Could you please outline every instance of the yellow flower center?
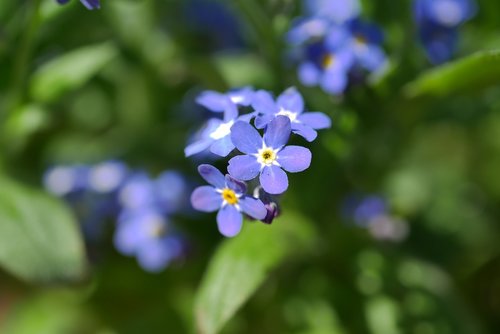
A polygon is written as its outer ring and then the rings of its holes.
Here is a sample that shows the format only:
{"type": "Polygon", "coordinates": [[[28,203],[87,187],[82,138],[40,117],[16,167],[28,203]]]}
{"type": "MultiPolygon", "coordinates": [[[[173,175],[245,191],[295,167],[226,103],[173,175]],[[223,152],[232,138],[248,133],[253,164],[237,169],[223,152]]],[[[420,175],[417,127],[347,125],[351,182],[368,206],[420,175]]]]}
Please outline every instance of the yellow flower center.
{"type": "Polygon", "coordinates": [[[357,45],[360,46],[365,46],[367,43],[367,41],[365,37],[359,35],[354,38],[354,39],[357,45]]]}
{"type": "Polygon", "coordinates": [[[265,165],[271,165],[275,162],[276,158],[276,152],[271,148],[264,148],[258,151],[258,162],[265,165]]]}
{"type": "Polygon", "coordinates": [[[234,191],[228,188],[226,188],[222,190],[222,194],[221,194],[224,201],[231,205],[235,205],[237,204],[239,200],[237,196],[234,191]]]}
{"type": "Polygon", "coordinates": [[[331,67],[334,63],[335,61],[335,56],[332,54],[328,54],[323,57],[321,64],[323,68],[327,68],[331,67]]]}

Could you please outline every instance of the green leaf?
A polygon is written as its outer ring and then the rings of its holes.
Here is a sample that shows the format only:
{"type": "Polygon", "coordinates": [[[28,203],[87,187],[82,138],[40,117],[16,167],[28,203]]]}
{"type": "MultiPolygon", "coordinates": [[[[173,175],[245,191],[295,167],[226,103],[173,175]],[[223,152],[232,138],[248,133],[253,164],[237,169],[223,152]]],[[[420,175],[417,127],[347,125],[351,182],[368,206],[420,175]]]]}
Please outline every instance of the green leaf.
{"type": "Polygon", "coordinates": [[[443,96],[481,89],[500,83],[500,50],[494,51],[483,51],[431,70],[423,74],[417,79],[406,86],[404,92],[407,97],[412,98],[429,95],[432,96],[443,96]]]}
{"type": "Polygon", "coordinates": [[[32,96],[35,100],[43,102],[49,102],[56,99],[68,91],[79,88],[95,75],[117,55],[117,49],[112,43],[103,43],[101,44],[86,46],[69,52],[45,64],[33,75],[30,88],[32,96]]]}
{"type": "Polygon", "coordinates": [[[77,225],[69,211],[57,200],[41,192],[25,187],[3,177],[0,177],[0,238],[0,266],[16,276],[29,282],[46,283],[60,282],[79,279],[83,274],[85,269],[85,260],[84,249],[77,225]]]}
{"type": "Polygon", "coordinates": [[[310,248],[314,239],[314,233],[310,223],[304,219],[290,213],[281,217],[273,225],[266,225],[259,223],[247,224],[245,230],[238,236],[223,243],[214,256],[198,291],[195,304],[195,310],[199,332],[205,334],[212,334],[217,333],[242,305],[257,289],[264,282],[270,271],[286,259],[304,252],[310,248]]]}

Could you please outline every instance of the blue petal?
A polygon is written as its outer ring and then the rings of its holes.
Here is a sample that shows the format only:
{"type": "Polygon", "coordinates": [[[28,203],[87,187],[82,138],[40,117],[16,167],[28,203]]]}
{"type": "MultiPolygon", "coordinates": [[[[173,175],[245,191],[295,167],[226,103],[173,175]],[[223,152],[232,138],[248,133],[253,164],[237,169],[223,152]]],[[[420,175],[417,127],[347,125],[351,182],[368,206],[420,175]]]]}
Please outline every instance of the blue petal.
{"type": "Polygon", "coordinates": [[[229,101],[227,96],[221,93],[213,91],[203,91],[196,99],[197,103],[214,112],[223,112],[227,106],[229,101]]]}
{"type": "Polygon", "coordinates": [[[228,134],[227,136],[213,142],[213,143],[210,147],[210,151],[213,153],[222,157],[226,157],[230,152],[234,150],[235,147],[232,142],[231,138],[228,134]]]}
{"type": "Polygon", "coordinates": [[[291,131],[291,126],[290,119],[285,116],[277,116],[269,123],[266,129],[264,136],[264,141],[268,147],[271,147],[276,149],[284,146],[288,142],[291,131]]]}
{"type": "Polygon", "coordinates": [[[224,111],[224,122],[228,122],[233,120],[237,118],[238,116],[238,109],[236,105],[230,101],[229,101],[224,111]]]}
{"type": "Polygon", "coordinates": [[[262,114],[264,115],[257,116],[255,120],[255,127],[259,129],[262,129],[270,122],[275,118],[275,115],[273,114],[262,114]]]}
{"type": "Polygon", "coordinates": [[[134,221],[128,220],[119,220],[115,233],[113,237],[114,244],[117,250],[121,253],[125,255],[133,255],[136,251],[142,240],[142,237],[139,232],[140,228],[134,221]]]}
{"type": "Polygon", "coordinates": [[[256,219],[260,220],[265,218],[267,214],[267,210],[265,206],[262,202],[261,200],[252,197],[246,196],[242,198],[241,199],[239,203],[242,211],[243,212],[253,218],[256,219]]]}
{"type": "Polygon", "coordinates": [[[286,191],[288,187],[288,179],[286,174],[280,167],[272,165],[274,166],[266,166],[262,171],[260,177],[260,183],[264,190],[265,191],[270,194],[280,194],[286,191]]]}
{"type": "Polygon", "coordinates": [[[151,239],[150,242],[142,246],[138,251],[137,255],[137,259],[141,267],[146,270],[152,272],[158,272],[164,269],[169,264],[172,259],[172,254],[168,246],[168,244],[164,243],[162,239],[151,239]]]}
{"type": "Polygon", "coordinates": [[[314,63],[310,62],[305,62],[300,65],[298,69],[298,75],[299,79],[303,85],[308,86],[313,86],[318,84],[320,80],[321,75],[321,71],[320,70],[314,63]]]}
{"type": "Polygon", "coordinates": [[[227,237],[233,237],[237,235],[241,231],[243,220],[242,214],[232,205],[227,205],[219,211],[217,215],[217,220],[218,228],[221,234],[227,237]]]}
{"type": "Polygon", "coordinates": [[[253,88],[249,87],[245,87],[240,89],[234,90],[228,92],[227,95],[235,105],[248,106],[252,103],[254,92],[253,88]]]}
{"type": "Polygon", "coordinates": [[[320,84],[323,89],[324,90],[329,93],[337,95],[343,93],[347,86],[348,80],[347,73],[343,71],[326,71],[322,77],[320,84]]]}
{"type": "Polygon", "coordinates": [[[205,212],[212,212],[217,211],[221,207],[222,203],[222,198],[220,194],[216,192],[214,188],[210,186],[202,186],[195,189],[191,196],[191,203],[193,207],[197,210],[205,212]]]}
{"type": "Polygon", "coordinates": [[[248,154],[253,154],[257,153],[262,146],[262,139],[260,135],[254,127],[247,123],[239,121],[232,126],[231,131],[231,138],[233,143],[240,152],[248,154]]]}
{"type": "Polygon", "coordinates": [[[301,123],[310,127],[317,130],[319,129],[323,129],[330,128],[331,126],[331,120],[326,114],[319,112],[309,112],[299,115],[299,116],[297,120],[301,123]]]}
{"type": "Polygon", "coordinates": [[[283,148],[278,154],[277,161],[281,166],[285,170],[289,172],[300,172],[305,170],[310,167],[312,155],[310,150],[306,148],[298,146],[294,146],[290,145],[283,148]]]}
{"type": "Polygon", "coordinates": [[[292,123],[292,132],[300,136],[301,136],[309,142],[310,142],[314,141],[317,137],[317,132],[311,127],[307,125],[299,123],[292,123]]]}
{"type": "Polygon", "coordinates": [[[210,184],[219,189],[220,189],[224,188],[225,184],[225,180],[224,176],[218,169],[213,166],[207,164],[203,164],[198,167],[198,171],[202,178],[210,184]]]}
{"type": "Polygon", "coordinates": [[[239,155],[229,160],[228,171],[231,176],[239,180],[247,181],[253,179],[260,173],[261,167],[257,160],[256,156],[244,155],[239,155]]]}
{"type": "Polygon", "coordinates": [[[88,9],[91,10],[95,9],[99,9],[100,7],[100,1],[98,0],[80,0],[83,5],[88,9]]]}
{"type": "Polygon", "coordinates": [[[213,145],[213,139],[204,139],[194,142],[186,147],[184,151],[186,157],[188,157],[206,150],[212,143],[213,145]]]}
{"type": "Polygon", "coordinates": [[[245,183],[234,178],[229,175],[226,175],[225,178],[227,187],[235,191],[237,195],[238,194],[243,194],[246,192],[247,188],[246,184],[245,183]]]}
{"type": "Polygon", "coordinates": [[[260,91],[255,92],[252,103],[252,106],[256,112],[264,114],[268,113],[273,114],[277,113],[279,111],[274,100],[272,96],[269,92],[262,90],[258,90],[260,91]]]}
{"type": "Polygon", "coordinates": [[[281,94],[277,99],[277,105],[282,109],[295,113],[299,114],[303,112],[304,108],[304,101],[302,96],[295,87],[290,87],[281,94]]]}

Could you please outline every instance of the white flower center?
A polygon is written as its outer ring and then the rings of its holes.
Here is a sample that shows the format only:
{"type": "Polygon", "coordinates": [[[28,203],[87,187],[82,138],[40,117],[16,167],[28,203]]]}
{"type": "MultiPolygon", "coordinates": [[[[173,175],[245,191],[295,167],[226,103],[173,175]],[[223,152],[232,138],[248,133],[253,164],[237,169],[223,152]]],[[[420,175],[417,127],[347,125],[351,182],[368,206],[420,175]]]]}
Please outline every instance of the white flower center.
{"type": "Polygon", "coordinates": [[[281,108],[277,115],[281,116],[285,116],[289,118],[290,120],[290,122],[298,122],[297,119],[298,114],[281,108]]]}
{"type": "Polygon", "coordinates": [[[270,147],[266,147],[265,144],[258,152],[256,155],[258,163],[260,163],[262,168],[265,166],[269,166],[274,165],[279,166],[279,163],[276,161],[278,156],[278,150],[276,150],[270,147]]]}
{"type": "Polygon", "coordinates": [[[235,104],[238,104],[244,101],[244,97],[242,95],[238,95],[234,94],[229,96],[231,101],[235,104]]]}
{"type": "Polygon", "coordinates": [[[210,134],[210,138],[217,140],[225,137],[231,133],[230,129],[234,123],[234,120],[233,120],[226,123],[221,123],[223,124],[219,125],[217,129],[210,134]]]}

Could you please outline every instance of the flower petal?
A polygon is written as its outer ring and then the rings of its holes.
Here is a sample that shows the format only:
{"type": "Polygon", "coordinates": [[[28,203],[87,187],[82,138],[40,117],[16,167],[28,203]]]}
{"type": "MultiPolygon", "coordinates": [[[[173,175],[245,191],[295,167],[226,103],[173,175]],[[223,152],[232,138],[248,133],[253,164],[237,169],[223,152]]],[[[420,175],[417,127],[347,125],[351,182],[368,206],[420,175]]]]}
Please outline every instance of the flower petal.
{"type": "Polygon", "coordinates": [[[314,129],[323,129],[330,128],[331,126],[331,120],[326,114],[319,112],[308,112],[301,115],[299,115],[297,120],[306,125],[314,129]]]}
{"type": "Polygon", "coordinates": [[[88,9],[91,10],[95,9],[99,9],[100,7],[100,1],[98,0],[80,0],[83,5],[88,9]]]}
{"type": "Polygon", "coordinates": [[[262,139],[258,132],[254,127],[247,123],[241,121],[237,121],[231,128],[231,139],[236,148],[243,153],[250,154],[257,153],[262,146],[262,139]]]}
{"type": "Polygon", "coordinates": [[[288,179],[286,174],[280,167],[276,166],[265,166],[260,175],[260,183],[265,191],[270,194],[280,194],[286,191],[288,187],[288,179]]]}
{"type": "Polygon", "coordinates": [[[269,92],[262,90],[256,91],[253,97],[252,106],[255,111],[259,113],[265,114],[269,113],[270,114],[274,114],[278,112],[279,111],[274,100],[272,96],[269,92]]]}
{"type": "Polygon", "coordinates": [[[314,63],[310,62],[305,62],[300,65],[298,69],[298,75],[299,79],[303,85],[308,86],[312,86],[317,85],[320,81],[321,76],[321,72],[317,66],[314,63]]]}
{"type": "Polygon", "coordinates": [[[196,98],[196,102],[206,108],[214,112],[222,112],[225,110],[229,100],[227,96],[221,93],[213,91],[204,91],[196,98]]]}
{"type": "Polygon", "coordinates": [[[205,150],[213,143],[213,139],[201,139],[203,140],[196,141],[186,147],[184,151],[186,157],[189,157],[193,155],[201,152],[205,150]]]}
{"type": "Polygon", "coordinates": [[[348,80],[346,71],[341,70],[330,70],[325,72],[322,77],[320,83],[321,87],[327,92],[333,94],[339,94],[343,93],[347,86],[348,80]]]}
{"type": "Polygon", "coordinates": [[[295,146],[291,145],[283,148],[278,154],[277,160],[280,165],[284,169],[289,172],[299,172],[303,171],[309,167],[311,162],[312,155],[310,150],[306,148],[299,146],[295,146]]]}
{"type": "Polygon", "coordinates": [[[277,103],[280,108],[291,112],[299,114],[303,112],[304,108],[304,101],[302,96],[295,87],[290,87],[281,94],[277,99],[277,103]]]}
{"type": "Polygon", "coordinates": [[[191,196],[191,203],[193,207],[197,210],[205,212],[212,212],[217,211],[221,207],[222,203],[222,198],[220,194],[216,192],[214,188],[210,186],[202,186],[195,189],[191,196]]]}
{"type": "Polygon", "coordinates": [[[232,101],[228,100],[227,104],[224,110],[224,122],[227,122],[235,120],[238,116],[238,109],[237,107],[232,101]]]}
{"type": "Polygon", "coordinates": [[[169,264],[172,259],[172,254],[167,244],[166,244],[160,239],[153,239],[146,243],[138,250],[137,255],[137,259],[141,267],[146,270],[150,272],[158,272],[164,269],[169,264]]]}
{"type": "Polygon", "coordinates": [[[241,199],[239,203],[242,211],[251,217],[255,219],[259,219],[260,220],[265,218],[267,214],[267,210],[265,206],[262,202],[261,200],[252,197],[246,196],[241,199]]]}
{"type": "Polygon", "coordinates": [[[229,135],[228,135],[224,137],[213,142],[213,143],[210,147],[210,151],[213,153],[222,157],[226,157],[230,152],[234,150],[235,147],[229,135]]]}
{"type": "Polygon", "coordinates": [[[218,212],[217,217],[217,222],[220,233],[227,237],[233,237],[237,235],[241,231],[243,220],[242,214],[232,205],[227,205],[218,212]]]}
{"type": "Polygon", "coordinates": [[[307,125],[299,123],[293,123],[292,126],[292,132],[300,136],[301,136],[309,142],[311,142],[315,140],[317,136],[317,132],[311,127],[307,125]]]}
{"type": "Polygon", "coordinates": [[[268,125],[265,132],[264,137],[264,141],[267,146],[274,148],[279,148],[285,145],[288,141],[291,131],[291,126],[290,119],[285,116],[278,116],[272,120],[268,125]]]}
{"type": "Polygon", "coordinates": [[[236,156],[229,160],[228,171],[231,176],[239,180],[247,181],[252,179],[256,177],[259,173],[261,169],[260,165],[257,161],[256,157],[248,155],[240,155],[236,156]]]}
{"type": "Polygon", "coordinates": [[[227,187],[233,190],[238,194],[243,194],[246,192],[247,188],[246,183],[245,183],[234,178],[229,175],[226,175],[225,178],[227,187]]]}
{"type": "Polygon", "coordinates": [[[225,180],[224,176],[218,169],[211,165],[205,164],[203,164],[198,167],[198,171],[202,178],[210,184],[219,189],[221,189],[225,187],[225,180]]]}
{"type": "Polygon", "coordinates": [[[258,129],[262,129],[270,122],[275,118],[275,115],[273,114],[262,114],[264,115],[257,116],[255,120],[255,127],[258,129]]]}

